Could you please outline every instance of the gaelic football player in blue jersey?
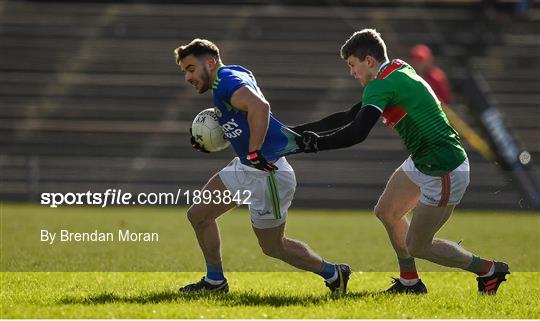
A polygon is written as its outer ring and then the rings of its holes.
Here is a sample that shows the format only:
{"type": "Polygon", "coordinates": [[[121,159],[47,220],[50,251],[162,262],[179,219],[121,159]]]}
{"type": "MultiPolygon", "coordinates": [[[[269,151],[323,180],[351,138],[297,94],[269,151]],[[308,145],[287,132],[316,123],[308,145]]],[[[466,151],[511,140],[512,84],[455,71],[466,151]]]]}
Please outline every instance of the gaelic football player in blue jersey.
{"type": "MultiPolygon", "coordinates": [[[[212,42],[202,39],[195,39],[188,44],[179,47],[175,50],[176,62],[185,76],[185,80],[192,85],[199,94],[212,90],[214,104],[218,119],[237,155],[227,166],[209,179],[203,189],[213,192],[222,193],[228,190],[232,193],[249,191],[251,195],[249,207],[253,229],[264,254],[281,260],[299,269],[316,273],[323,277],[327,286],[335,294],[344,294],[351,272],[349,266],[344,264],[333,264],[324,260],[304,243],[286,237],[284,233],[288,209],[291,204],[296,186],[295,172],[283,156],[300,151],[295,141],[296,134],[272,116],[269,104],[262,93],[252,73],[243,67],[235,65],[224,65],[221,60],[218,47],[212,42]]],[[[194,229],[207,266],[207,274],[200,281],[181,287],[180,292],[228,292],[229,286],[222,269],[220,232],[215,219],[238,205],[234,202],[221,204],[193,204],[188,210],[187,216],[194,229]]],[[[204,148],[191,137],[192,146],[200,151],[205,152],[204,148]]]]}

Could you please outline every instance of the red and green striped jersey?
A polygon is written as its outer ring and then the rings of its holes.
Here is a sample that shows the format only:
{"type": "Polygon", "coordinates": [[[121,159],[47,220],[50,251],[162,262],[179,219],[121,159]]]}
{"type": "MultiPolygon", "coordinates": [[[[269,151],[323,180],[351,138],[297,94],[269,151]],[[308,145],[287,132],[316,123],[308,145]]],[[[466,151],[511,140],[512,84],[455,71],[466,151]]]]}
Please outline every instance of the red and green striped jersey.
{"type": "Polygon", "coordinates": [[[373,105],[381,110],[384,124],[396,130],[410,153],[415,166],[423,173],[434,176],[441,176],[457,168],[467,157],[456,131],[450,125],[442,109],[439,101],[431,88],[414,70],[411,66],[399,59],[394,59],[381,67],[375,78],[369,81],[363,92],[363,105],[373,105]]]}

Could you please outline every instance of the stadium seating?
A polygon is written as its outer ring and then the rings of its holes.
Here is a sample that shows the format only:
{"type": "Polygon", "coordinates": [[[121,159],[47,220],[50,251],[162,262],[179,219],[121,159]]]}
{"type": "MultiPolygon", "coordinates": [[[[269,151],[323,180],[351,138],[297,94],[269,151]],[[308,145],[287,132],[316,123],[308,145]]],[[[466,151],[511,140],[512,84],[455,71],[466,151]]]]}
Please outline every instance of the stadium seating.
{"type": "MultiPolygon", "coordinates": [[[[188,5],[131,3],[21,2],[2,2],[0,17],[0,194],[1,200],[38,201],[40,192],[101,191],[107,188],[159,192],[201,188],[209,175],[224,166],[232,156],[232,150],[210,155],[197,154],[189,145],[188,129],[195,113],[211,104],[210,95],[199,96],[184,81],[174,62],[173,49],[195,37],[210,38],[221,47],[223,61],[228,64],[241,64],[254,72],[277,118],[288,124],[314,120],[352,105],[361,98],[361,89],[350,77],[346,66],[339,57],[338,48],[353,30],[369,27],[376,27],[387,40],[391,56],[407,59],[408,48],[421,41],[433,47],[437,64],[447,70],[457,95],[457,108],[466,119],[472,121],[465,108],[467,101],[462,94],[462,83],[470,69],[478,71],[485,77],[511,130],[534,159],[540,156],[539,70],[540,64],[539,12],[533,10],[528,20],[517,20],[503,11],[497,29],[482,30],[487,24],[481,19],[483,14],[471,6],[439,7],[404,6],[400,7],[313,6],[192,4],[188,5]]],[[[296,170],[299,185],[294,205],[312,207],[373,207],[391,172],[408,156],[396,133],[378,124],[365,143],[343,150],[288,158],[296,170]]],[[[472,183],[461,206],[470,208],[520,208],[522,198],[510,178],[469,148],[472,167],[472,183]]]]}

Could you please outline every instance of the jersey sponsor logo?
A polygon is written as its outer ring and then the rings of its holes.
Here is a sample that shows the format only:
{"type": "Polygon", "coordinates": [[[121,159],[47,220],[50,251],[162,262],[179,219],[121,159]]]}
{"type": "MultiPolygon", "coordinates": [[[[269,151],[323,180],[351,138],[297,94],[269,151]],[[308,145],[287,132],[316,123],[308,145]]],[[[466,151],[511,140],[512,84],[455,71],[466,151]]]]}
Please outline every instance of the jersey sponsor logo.
{"type": "Polygon", "coordinates": [[[240,126],[235,122],[234,118],[232,118],[224,124],[223,123],[222,127],[225,133],[225,137],[229,139],[239,137],[242,133],[242,129],[238,127],[240,126]]]}
{"type": "Polygon", "coordinates": [[[383,115],[382,113],[383,119],[383,123],[388,126],[388,127],[393,128],[407,115],[407,112],[402,108],[398,106],[387,106],[384,110],[383,115]]]}
{"type": "Polygon", "coordinates": [[[376,78],[377,79],[383,79],[390,75],[390,74],[396,70],[400,69],[405,63],[405,62],[399,59],[393,59],[390,64],[384,68],[381,72],[376,78]]]}

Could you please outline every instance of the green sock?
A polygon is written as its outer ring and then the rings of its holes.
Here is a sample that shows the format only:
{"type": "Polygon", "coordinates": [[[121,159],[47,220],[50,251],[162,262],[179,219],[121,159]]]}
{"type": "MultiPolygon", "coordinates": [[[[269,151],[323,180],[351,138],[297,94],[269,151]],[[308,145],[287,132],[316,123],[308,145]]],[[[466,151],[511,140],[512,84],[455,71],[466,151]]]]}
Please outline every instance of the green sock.
{"type": "Polygon", "coordinates": [[[493,264],[493,262],[479,257],[480,256],[473,255],[473,257],[472,261],[468,267],[465,270],[472,272],[478,275],[483,275],[487,274],[490,270],[493,264]]]}

